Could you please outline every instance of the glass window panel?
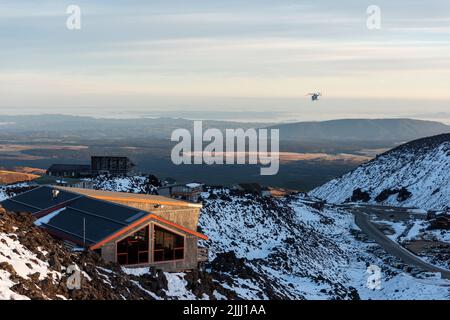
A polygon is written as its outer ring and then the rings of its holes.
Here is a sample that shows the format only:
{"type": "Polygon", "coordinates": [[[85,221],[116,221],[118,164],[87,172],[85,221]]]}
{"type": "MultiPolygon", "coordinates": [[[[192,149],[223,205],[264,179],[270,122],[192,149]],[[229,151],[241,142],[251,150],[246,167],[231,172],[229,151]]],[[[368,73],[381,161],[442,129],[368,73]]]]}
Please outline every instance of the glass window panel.
{"type": "Polygon", "coordinates": [[[155,238],[154,249],[154,261],[168,261],[172,260],[183,259],[184,255],[184,237],[169,231],[158,226],[154,226],[155,238]],[[175,248],[181,248],[181,250],[175,250],[175,248]]]}
{"type": "Polygon", "coordinates": [[[148,263],[149,237],[149,227],[147,226],[143,228],[117,243],[117,259],[119,264],[133,264],[148,263]],[[141,253],[142,252],[148,252],[146,253],[141,253]]]}

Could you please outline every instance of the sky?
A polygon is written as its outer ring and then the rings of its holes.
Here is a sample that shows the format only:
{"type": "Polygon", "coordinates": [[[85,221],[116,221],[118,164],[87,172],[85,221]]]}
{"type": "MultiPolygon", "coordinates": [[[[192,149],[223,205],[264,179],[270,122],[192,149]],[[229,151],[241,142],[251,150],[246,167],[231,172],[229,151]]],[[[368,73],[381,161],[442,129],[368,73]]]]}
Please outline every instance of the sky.
{"type": "Polygon", "coordinates": [[[108,116],[158,115],[165,113],[175,115],[194,114],[198,117],[258,119],[302,120],[349,117],[415,116],[425,118],[450,118],[450,1],[322,0],[315,1],[271,0],[200,0],[181,1],[53,0],[0,0],[0,114],[45,113],[94,114],[108,116]],[[70,4],[81,8],[81,30],[68,30],[65,24],[69,16],[65,11],[70,4]],[[367,8],[372,5],[380,7],[380,29],[369,29],[367,8]],[[321,90],[324,99],[314,104],[304,94],[321,90]]]}

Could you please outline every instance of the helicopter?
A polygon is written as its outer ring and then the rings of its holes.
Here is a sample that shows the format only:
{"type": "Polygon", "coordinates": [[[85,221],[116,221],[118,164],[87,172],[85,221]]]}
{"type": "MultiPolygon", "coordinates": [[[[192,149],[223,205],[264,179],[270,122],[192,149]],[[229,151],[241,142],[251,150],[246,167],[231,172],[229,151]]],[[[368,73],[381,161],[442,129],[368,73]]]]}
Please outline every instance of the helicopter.
{"type": "Polygon", "coordinates": [[[316,93],[309,93],[305,96],[311,96],[311,100],[314,101],[320,100],[318,99],[323,95],[319,92],[314,92],[316,93]]]}

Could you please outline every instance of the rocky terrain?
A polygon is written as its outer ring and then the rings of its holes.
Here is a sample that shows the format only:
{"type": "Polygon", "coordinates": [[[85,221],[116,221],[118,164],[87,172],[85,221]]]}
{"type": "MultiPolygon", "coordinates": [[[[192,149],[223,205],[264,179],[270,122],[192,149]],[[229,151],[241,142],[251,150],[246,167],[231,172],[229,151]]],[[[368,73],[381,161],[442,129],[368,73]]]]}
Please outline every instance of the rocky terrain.
{"type": "MultiPolygon", "coordinates": [[[[33,218],[26,214],[13,215],[2,211],[0,221],[0,298],[5,299],[244,299],[449,299],[448,283],[436,276],[415,270],[385,253],[378,245],[369,241],[354,223],[353,215],[345,209],[303,194],[296,194],[283,197],[262,197],[251,194],[244,194],[222,187],[206,187],[200,198],[204,206],[201,213],[199,227],[200,231],[208,235],[210,240],[202,241],[201,245],[209,248],[210,260],[200,271],[185,273],[158,273],[147,268],[129,269],[105,263],[92,252],[72,252],[33,225],[33,218]],[[68,268],[72,265],[82,273],[82,290],[67,290],[68,268]],[[382,287],[376,290],[370,289],[367,284],[370,275],[367,268],[374,264],[381,269],[382,287]]],[[[124,178],[104,177],[98,180],[97,188],[105,190],[146,193],[158,184],[145,177],[124,178]]],[[[4,198],[20,192],[26,185],[3,186],[4,198]]]]}
{"type": "Polygon", "coordinates": [[[114,190],[120,192],[136,193],[149,194],[155,194],[157,187],[161,186],[161,181],[156,177],[152,175],[147,175],[145,176],[117,177],[111,176],[99,176],[94,178],[86,179],[85,180],[92,181],[94,189],[103,190],[114,190]]]}
{"type": "Polygon", "coordinates": [[[345,210],[316,200],[302,194],[281,198],[259,197],[237,194],[232,190],[217,188],[208,188],[203,195],[204,207],[200,221],[201,228],[211,239],[203,245],[209,246],[212,261],[208,271],[217,279],[240,295],[250,299],[266,298],[293,299],[449,299],[449,290],[440,279],[411,269],[400,261],[388,255],[376,244],[369,241],[354,224],[353,216],[345,210]],[[372,290],[367,287],[368,274],[366,269],[370,265],[378,265],[382,271],[382,290],[372,290]]]}
{"type": "Polygon", "coordinates": [[[440,211],[450,209],[450,134],[443,134],[410,142],[393,149],[362,165],[355,170],[339,178],[333,180],[314,190],[310,194],[331,203],[356,202],[364,202],[368,203],[421,208],[428,210],[436,210],[440,211]]]}

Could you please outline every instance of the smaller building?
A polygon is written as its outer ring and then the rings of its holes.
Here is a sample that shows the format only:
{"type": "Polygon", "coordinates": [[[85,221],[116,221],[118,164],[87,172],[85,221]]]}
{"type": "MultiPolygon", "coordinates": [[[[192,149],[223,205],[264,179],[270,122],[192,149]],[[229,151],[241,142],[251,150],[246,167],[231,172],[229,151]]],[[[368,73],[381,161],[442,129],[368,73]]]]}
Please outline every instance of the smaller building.
{"type": "Polygon", "coordinates": [[[84,189],[94,189],[95,185],[93,181],[91,180],[84,180],[82,179],[78,181],[74,181],[73,183],[69,183],[68,185],[65,186],[70,187],[84,189]]]}
{"type": "Polygon", "coordinates": [[[94,183],[92,180],[82,179],[73,179],[63,178],[65,179],[60,179],[55,181],[52,185],[63,187],[68,187],[86,189],[94,189],[94,183]]]}
{"type": "Polygon", "coordinates": [[[51,177],[70,178],[82,178],[99,175],[107,174],[124,176],[129,174],[136,165],[127,157],[119,156],[91,156],[91,165],[81,164],[52,164],[46,172],[46,174],[51,177]]]}
{"type": "Polygon", "coordinates": [[[165,186],[172,186],[177,184],[177,181],[174,179],[170,177],[166,177],[166,178],[162,180],[162,185],[165,186]]]}
{"type": "Polygon", "coordinates": [[[203,190],[203,184],[195,182],[185,184],[179,184],[164,186],[158,189],[158,194],[164,196],[170,197],[195,203],[198,203],[200,195],[203,190]]]}
{"type": "Polygon", "coordinates": [[[91,176],[91,165],[68,164],[52,164],[45,173],[49,176],[56,177],[78,178],[87,177],[91,176]]]}
{"type": "Polygon", "coordinates": [[[241,183],[233,186],[233,189],[244,193],[248,193],[257,195],[262,196],[270,196],[271,194],[270,190],[266,187],[264,187],[257,183],[241,183]]]}
{"type": "Polygon", "coordinates": [[[135,165],[128,157],[108,156],[91,156],[91,166],[92,174],[95,175],[109,174],[116,175],[126,175],[130,173],[135,166],[135,165]]]}

